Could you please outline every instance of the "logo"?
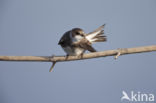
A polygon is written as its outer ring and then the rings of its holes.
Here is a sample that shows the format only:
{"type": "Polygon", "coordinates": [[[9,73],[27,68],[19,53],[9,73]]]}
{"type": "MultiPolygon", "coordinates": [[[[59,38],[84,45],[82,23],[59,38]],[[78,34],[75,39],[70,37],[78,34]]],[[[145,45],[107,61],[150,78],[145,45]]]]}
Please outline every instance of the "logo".
{"type": "Polygon", "coordinates": [[[121,101],[128,100],[126,101],[137,102],[153,102],[154,100],[154,94],[150,93],[144,93],[131,91],[129,94],[124,91],[122,91],[122,94],[121,101]]]}

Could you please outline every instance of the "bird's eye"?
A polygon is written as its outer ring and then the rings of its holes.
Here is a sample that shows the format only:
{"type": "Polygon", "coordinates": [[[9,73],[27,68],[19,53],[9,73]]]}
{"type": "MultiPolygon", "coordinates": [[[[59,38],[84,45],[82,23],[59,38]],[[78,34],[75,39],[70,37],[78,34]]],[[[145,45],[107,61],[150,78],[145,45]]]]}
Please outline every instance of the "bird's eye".
{"type": "Polygon", "coordinates": [[[79,35],[81,33],[77,32],[76,31],[76,35],[79,35]]]}

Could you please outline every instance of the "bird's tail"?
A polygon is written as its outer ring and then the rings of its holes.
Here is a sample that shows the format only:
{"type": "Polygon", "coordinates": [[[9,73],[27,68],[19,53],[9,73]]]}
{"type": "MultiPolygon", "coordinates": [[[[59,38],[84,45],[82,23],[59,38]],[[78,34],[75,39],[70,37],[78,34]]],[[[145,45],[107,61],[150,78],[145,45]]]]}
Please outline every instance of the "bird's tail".
{"type": "Polygon", "coordinates": [[[105,42],[107,39],[105,35],[102,34],[104,34],[104,30],[103,29],[105,25],[105,24],[101,26],[92,32],[87,34],[86,37],[86,38],[90,43],[99,42],[105,42]]]}

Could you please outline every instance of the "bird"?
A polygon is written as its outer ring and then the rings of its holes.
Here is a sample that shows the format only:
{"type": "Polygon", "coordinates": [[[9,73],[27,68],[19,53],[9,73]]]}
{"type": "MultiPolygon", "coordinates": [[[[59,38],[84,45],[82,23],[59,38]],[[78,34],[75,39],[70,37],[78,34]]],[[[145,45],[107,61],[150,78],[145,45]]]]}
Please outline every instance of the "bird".
{"type": "Polygon", "coordinates": [[[106,24],[104,24],[93,31],[89,33],[85,33],[83,29],[79,28],[74,28],[64,33],[60,40],[59,39],[58,45],[60,45],[63,49],[66,52],[67,56],[80,56],[84,54],[84,52],[88,50],[90,52],[96,52],[96,50],[92,45],[93,43],[100,42],[105,42],[107,39],[105,35],[102,34],[104,34],[104,30],[103,29],[105,25],[106,24]]]}
{"type": "MultiPolygon", "coordinates": [[[[105,25],[105,24],[103,25],[91,32],[86,34],[83,30],[84,29],[78,28],[73,28],[73,29],[68,31],[64,33],[60,40],[59,39],[58,45],[60,45],[66,53],[66,58],[67,60],[68,56],[77,56],[81,58],[86,50],[90,51],[91,52],[96,52],[96,50],[92,45],[93,43],[100,42],[105,42],[107,39],[105,35],[102,34],[104,34],[104,30],[103,29],[105,25]]],[[[52,72],[54,65],[55,67],[56,62],[55,60],[52,65],[49,71],[50,72],[52,72]]]]}

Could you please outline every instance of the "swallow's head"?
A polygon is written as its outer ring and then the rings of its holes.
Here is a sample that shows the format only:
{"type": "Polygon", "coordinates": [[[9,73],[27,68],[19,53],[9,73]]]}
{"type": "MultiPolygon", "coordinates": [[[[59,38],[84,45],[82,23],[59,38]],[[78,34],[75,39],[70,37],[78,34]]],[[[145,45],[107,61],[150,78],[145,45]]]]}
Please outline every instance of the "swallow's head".
{"type": "Polygon", "coordinates": [[[72,37],[77,40],[79,40],[85,37],[85,34],[83,30],[79,28],[74,28],[73,30],[72,28],[71,34],[72,32],[72,37]]]}

